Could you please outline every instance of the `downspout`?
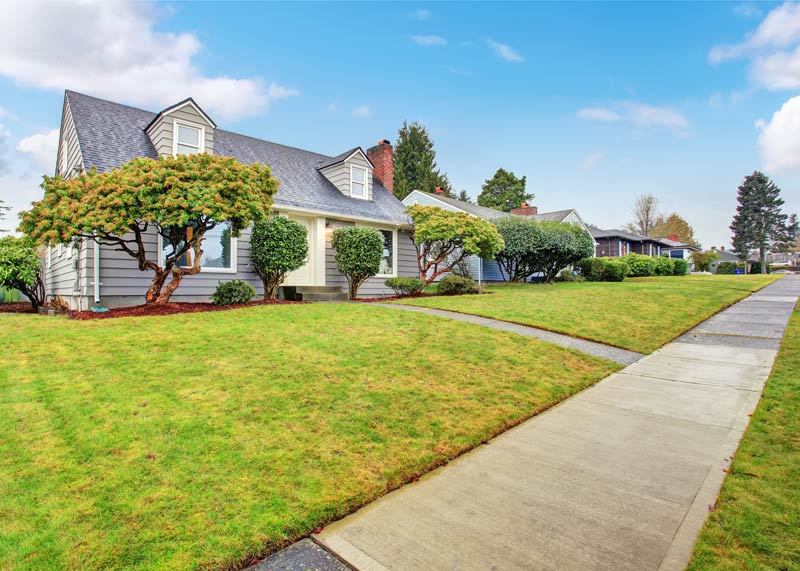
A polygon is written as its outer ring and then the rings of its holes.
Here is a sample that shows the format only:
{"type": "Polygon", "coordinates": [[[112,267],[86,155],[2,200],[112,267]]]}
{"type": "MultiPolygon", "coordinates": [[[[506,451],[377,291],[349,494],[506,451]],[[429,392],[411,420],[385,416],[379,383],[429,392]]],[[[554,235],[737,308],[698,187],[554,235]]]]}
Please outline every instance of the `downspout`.
{"type": "Polygon", "coordinates": [[[100,254],[99,243],[96,241],[94,241],[94,279],[93,283],[94,289],[94,303],[99,305],[100,299],[100,254]]]}

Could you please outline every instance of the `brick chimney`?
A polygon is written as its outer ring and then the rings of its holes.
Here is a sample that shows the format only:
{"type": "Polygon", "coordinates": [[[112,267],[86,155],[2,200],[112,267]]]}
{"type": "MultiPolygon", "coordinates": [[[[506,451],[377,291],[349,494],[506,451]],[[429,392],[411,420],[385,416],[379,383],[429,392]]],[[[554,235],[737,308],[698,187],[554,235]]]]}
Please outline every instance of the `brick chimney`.
{"type": "Polygon", "coordinates": [[[384,139],[380,141],[377,145],[368,149],[366,154],[374,166],[373,176],[390,192],[394,192],[393,154],[393,149],[389,141],[384,139]]]}
{"type": "Polygon", "coordinates": [[[444,190],[440,187],[437,186],[435,189],[435,193],[438,194],[444,194],[444,190]]]}
{"type": "Polygon", "coordinates": [[[667,234],[667,239],[671,240],[672,241],[679,242],[679,236],[676,234],[669,234],[668,236],[667,234]]]}
{"type": "Polygon", "coordinates": [[[520,208],[512,209],[511,212],[513,214],[523,216],[533,216],[538,214],[538,208],[534,206],[530,206],[526,203],[523,203],[520,208]]]}

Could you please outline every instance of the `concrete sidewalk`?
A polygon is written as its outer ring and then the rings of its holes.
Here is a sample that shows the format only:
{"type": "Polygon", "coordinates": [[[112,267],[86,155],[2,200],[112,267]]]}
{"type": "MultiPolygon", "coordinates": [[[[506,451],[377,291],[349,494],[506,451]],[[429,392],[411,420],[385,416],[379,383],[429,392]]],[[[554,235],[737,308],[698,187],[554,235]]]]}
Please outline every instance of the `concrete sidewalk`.
{"type": "Polygon", "coordinates": [[[695,540],[720,487],[726,468],[756,405],[800,289],[800,277],[786,277],[731,307],[674,342],[561,404],[507,432],[485,445],[323,530],[315,540],[360,571],[517,569],[522,570],[679,570],[686,566],[695,540]]]}

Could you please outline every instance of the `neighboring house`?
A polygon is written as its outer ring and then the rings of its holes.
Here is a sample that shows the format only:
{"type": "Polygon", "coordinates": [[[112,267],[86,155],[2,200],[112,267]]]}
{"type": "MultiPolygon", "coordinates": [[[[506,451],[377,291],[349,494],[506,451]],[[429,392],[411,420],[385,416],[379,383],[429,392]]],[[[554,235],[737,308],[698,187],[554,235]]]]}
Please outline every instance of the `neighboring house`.
{"type": "MultiPolygon", "coordinates": [[[[246,164],[267,163],[280,184],[274,199],[273,212],[290,217],[304,225],[309,231],[309,259],[305,265],[288,276],[284,285],[326,287],[324,291],[341,292],[347,280],[337,271],[331,241],[332,230],[347,225],[373,226],[383,233],[385,244],[382,273],[364,283],[359,294],[366,297],[392,294],[383,282],[390,276],[418,276],[414,244],[404,229],[408,223],[403,204],[393,194],[393,153],[387,140],[364,152],[359,146],[333,157],[222,130],[191,98],[155,113],[69,91],[65,92],[56,173],[68,178],[94,168],[103,173],[140,156],[155,159],[186,153],[204,152],[233,157],[246,164]]],[[[45,275],[48,296],[61,295],[76,309],[98,303],[109,307],[142,303],[153,273],[139,271],[133,258],[108,246],[101,246],[84,239],[73,247],[57,246],[46,250],[45,275]]],[[[205,237],[201,273],[187,276],[172,297],[174,301],[207,301],[219,282],[237,279],[248,281],[261,295],[262,283],[252,271],[249,261],[249,228],[238,238],[231,237],[222,223],[205,237]]],[[[145,236],[149,258],[158,259],[161,239],[154,231],[145,236]]]]}
{"type": "Polygon", "coordinates": [[[718,267],[721,262],[729,262],[738,263],[742,261],[738,254],[723,247],[721,248],[712,247],[711,250],[715,252],[719,255],[718,259],[711,262],[710,267],[710,272],[716,274],[718,267]]]}
{"type": "MultiPolygon", "coordinates": [[[[441,192],[431,193],[415,190],[402,200],[406,206],[417,204],[428,206],[436,206],[445,210],[461,212],[493,222],[509,216],[528,216],[540,221],[552,221],[572,223],[582,228],[588,232],[589,229],[575,209],[571,209],[545,213],[538,213],[538,208],[523,204],[521,208],[515,209],[509,213],[448,197],[441,192]]],[[[485,260],[473,255],[468,257],[467,263],[471,277],[481,281],[503,281],[504,279],[496,260],[485,260]]]]}
{"type": "Polygon", "coordinates": [[[692,253],[701,251],[699,248],[691,244],[683,243],[677,240],[678,236],[671,235],[666,238],[659,239],[663,245],[661,249],[661,254],[673,258],[684,259],[690,264],[690,268],[693,270],[692,253]]]}
{"type": "Polygon", "coordinates": [[[604,230],[594,227],[589,227],[589,231],[596,241],[596,257],[618,257],[633,253],[657,257],[661,256],[663,251],[669,248],[668,244],[663,240],[615,229],[609,230],[604,230]]]}

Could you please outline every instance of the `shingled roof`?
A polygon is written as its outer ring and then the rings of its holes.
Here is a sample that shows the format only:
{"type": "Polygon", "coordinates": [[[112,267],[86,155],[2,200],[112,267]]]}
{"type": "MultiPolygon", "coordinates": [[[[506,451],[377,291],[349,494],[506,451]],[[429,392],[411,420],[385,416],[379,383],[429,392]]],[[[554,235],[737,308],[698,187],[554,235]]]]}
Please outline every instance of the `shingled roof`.
{"type": "Polygon", "coordinates": [[[648,241],[660,244],[669,247],[669,244],[663,239],[655,238],[634,233],[627,232],[622,230],[616,229],[603,230],[589,225],[589,231],[593,238],[621,238],[628,241],[635,242],[641,242],[648,241]]]}
{"type": "MultiPolygon", "coordinates": [[[[317,170],[323,165],[335,163],[341,155],[335,157],[291,147],[215,128],[214,133],[214,154],[233,157],[245,164],[267,163],[280,183],[279,190],[275,196],[275,206],[302,209],[350,218],[383,221],[396,224],[404,224],[408,222],[403,203],[374,179],[373,184],[373,201],[350,198],[343,194],[317,170]]],[[[72,115],[86,169],[94,167],[101,172],[108,171],[138,157],[159,158],[145,130],[158,114],[67,90],[66,96],[72,115]]],[[[351,154],[358,147],[344,154],[351,154]]]]}

